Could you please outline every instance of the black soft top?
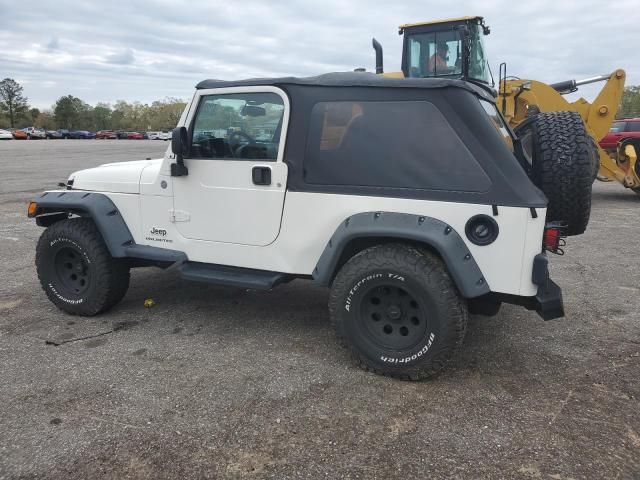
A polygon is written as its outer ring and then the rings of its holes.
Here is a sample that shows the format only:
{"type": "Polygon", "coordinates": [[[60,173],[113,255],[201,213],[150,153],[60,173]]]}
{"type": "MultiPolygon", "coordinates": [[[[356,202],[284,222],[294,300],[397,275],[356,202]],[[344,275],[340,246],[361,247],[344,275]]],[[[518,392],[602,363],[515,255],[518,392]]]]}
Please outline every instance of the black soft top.
{"type": "Polygon", "coordinates": [[[259,78],[235,81],[205,80],[196,85],[198,89],[212,89],[247,86],[274,86],[282,88],[292,100],[283,160],[288,165],[287,190],[292,191],[391,197],[532,208],[545,207],[547,203],[543,193],[532,183],[483,107],[481,100],[495,106],[495,98],[483,88],[466,81],[442,78],[394,78],[363,72],[344,72],[308,77],[259,78]],[[341,140],[330,148],[323,147],[324,126],[328,118],[342,129],[341,140]],[[361,114],[354,115],[351,104],[357,104],[361,114]],[[345,115],[340,105],[347,106],[345,115]]]}
{"type": "Polygon", "coordinates": [[[458,88],[467,90],[477,95],[493,101],[493,97],[484,89],[469,82],[455,79],[439,78],[399,78],[387,77],[368,72],[335,72],[309,77],[256,78],[241,80],[222,80],[212,79],[204,80],[196,85],[196,89],[208,89],[243,86],[268,86],[299,85],[323,87],[364,87],[429,89],[450,88],[458,88]]]}

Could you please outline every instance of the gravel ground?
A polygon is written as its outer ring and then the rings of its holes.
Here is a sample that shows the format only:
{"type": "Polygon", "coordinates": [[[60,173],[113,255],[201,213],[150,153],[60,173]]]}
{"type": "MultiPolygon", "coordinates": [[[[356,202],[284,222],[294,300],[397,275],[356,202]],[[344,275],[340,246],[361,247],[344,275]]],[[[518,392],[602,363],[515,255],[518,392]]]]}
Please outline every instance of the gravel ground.
{"type": "Polygon", "coordinates": [[[567,318],[545,323],[532,312],[506,305],[495,318],[473,317],[460,355],[448,371],[433,381],[410,383],[379,377],[352,367],[344,350],[337,343],[327,317],[327,291],[300,280],[265,293],[184,282],[174,274],[152,269],[134,270],[130,290],[121,304],[98,318],[77,318],[59,312],[46,298],[39,286],[33,265],[35,246],[41,230],[25,217],[26,203],[34,194],[65,180],[71,171],[102,163],[161,156],[168,143],[153,141],[68,141],[9,141],[0,143],[0,364],[0,478],[382,478],[640,478],[640,278],[638,263],[640,198],[616,184],[595,184],[592,219],[587,234],[569,239],[566,256],[551,258],[552,276],[563,288],[567,318]],[[143,307],[146,298],[156,299],[155,308],[143,307]],[[46,341],[67,342],[55,347],[46,341]]]}

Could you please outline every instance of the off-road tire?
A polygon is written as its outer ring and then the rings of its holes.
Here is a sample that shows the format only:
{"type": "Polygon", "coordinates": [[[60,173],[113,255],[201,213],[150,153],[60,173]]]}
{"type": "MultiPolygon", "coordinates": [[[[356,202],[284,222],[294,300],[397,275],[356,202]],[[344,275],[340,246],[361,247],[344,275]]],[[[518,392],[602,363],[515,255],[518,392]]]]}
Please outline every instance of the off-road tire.
{"type": "Polygon", "coordinates": [[[576,112],[563,111],[540,113],[517,130],[518,135],[531,128],[532,136],[532,160],[531,179],[544,193],[548,199],[546,221],[564,221],[568,224],[567,235],[581,235],[586,229],[590,215],[592,186],[597,174],[599,160],[593,141],[587,131],[580,115],[576,112]]]}
{"type": "Polygon", "coordinates": [[[592,158],[591,162],[592,162],[593,173],[592,174],[592,183],[597,179],[600,166],[600,155],[599,151],[598,146],[593,138],[594,137],[589,136],[590,144],[591,144],[592,158]]]}
{"type": "Polygon", "coordinates": [[[92,316],[107,311],[120,301],[127,292],[130,277],[129,266],[125,259],[113,258],[110,254],[100,233],[91,219],[85,218],[73,218],[54,223],[45,230],[38,241],[35,262],[40,283],[47,296],[58,308],[73,315],[92,316]]]}
{"type": "Polygon", "coordinates": [[[332,283],[329,300],[330,315],[338,336],[348,349],[356,365],[366,370],[405,380],[419,380],[434,376],[444,369],[459,348],[464,338],[468,317],[467,304],[461,297],[442,260],[434,254],[403,244],[393,243],[371,247],[352,257],[340,270],[332,283]]]}

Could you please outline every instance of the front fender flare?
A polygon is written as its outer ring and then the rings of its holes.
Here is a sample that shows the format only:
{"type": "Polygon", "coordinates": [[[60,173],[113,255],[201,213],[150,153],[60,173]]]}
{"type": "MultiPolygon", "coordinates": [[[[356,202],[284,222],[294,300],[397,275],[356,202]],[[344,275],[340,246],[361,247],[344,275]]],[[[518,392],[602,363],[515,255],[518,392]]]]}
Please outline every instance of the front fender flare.
{"type": "Polygon", "coordinates": [[[343,250],[353,240],[361,238],[394,238],[427,244],[436,250],[444,261],[454,281],[464,298],[473,298],[489,293],[490,288],[481,271],[464,241],[452,227],[441,221],[431,217],[393,212],[366,212],[354,215],[343,221],[332,236],[324,250],[312,274],[315,283],[324,286],[330,285],[336,273],[343,250]]]}
{"type": "Polygon", "coordinates": [[[157,247],[136,244],[132,235],[117,207],[109,197],[101,193],[77,191],[69,191],[63,192],[54,191],[43,193],[34,200],[38,206],[36,217],[37,225],[45,226],[68,217],[68,213],[92,218],[96,225],[112,257],[120,258],[127,257],[153,261],[173,263],[177,262],[181,263],[187,260],[186,253],[157,247]]]}

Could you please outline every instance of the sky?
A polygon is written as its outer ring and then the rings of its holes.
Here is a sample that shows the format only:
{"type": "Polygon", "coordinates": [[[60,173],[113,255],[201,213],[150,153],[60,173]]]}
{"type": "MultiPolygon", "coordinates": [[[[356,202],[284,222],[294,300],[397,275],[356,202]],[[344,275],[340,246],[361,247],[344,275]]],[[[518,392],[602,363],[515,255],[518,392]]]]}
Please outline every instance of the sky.
{"type": "MultiPolygon", "coordinates": [[[[22,84],[32,106],[47,110],[61,96],[71,94],[91,104],[121,100],[147,103],[167,97],[190,98],[196,83],[205,78],[230,79],[276,76],[308,76],[334,71],[350,71],[359,66],[374,71],[375,61],[370,38],[375,37],[383,44],[386,71],[399,71],[402,45],[397,28],[399,24],[470,15],[483,15],[492,32],[485,40],[492,69],[496,77],[499,63],[506,62],[509,75],[551,83],[574,78],[579,79],[609,73],[620,67],[627,71],[627,85],[640,85],[640,5],[637,0],[616,0],[614,10],[609,2],[598,0],[541,0],[517,2],[513,0],[457,1],[297,0],[229,1],[211,0],[169,1],[161,0],[99,1],[32,0],[26,4],[0,0],[0,78],[10,77],[22,84]]],[[[600,86],[584,86],[579,93],[589,101],[597,94],[600,86]]]]}

